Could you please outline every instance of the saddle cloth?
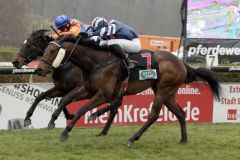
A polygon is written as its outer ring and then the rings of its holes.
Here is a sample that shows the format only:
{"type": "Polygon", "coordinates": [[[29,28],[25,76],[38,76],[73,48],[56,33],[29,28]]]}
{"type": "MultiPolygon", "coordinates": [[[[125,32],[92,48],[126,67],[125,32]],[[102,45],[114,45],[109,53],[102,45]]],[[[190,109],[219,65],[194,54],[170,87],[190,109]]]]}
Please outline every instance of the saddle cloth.
{"type": "Polygon", "coordinates": [[[128,81],[138,81],[150,79],[159,79],[160,75],[158,63],[154,56],[154,55],[153,51],[147,50],[141,50],[140,52],[136,53],[129,53],[129,59],[135,62],[135,67],[130,69],[130,75],[128,81]]]}

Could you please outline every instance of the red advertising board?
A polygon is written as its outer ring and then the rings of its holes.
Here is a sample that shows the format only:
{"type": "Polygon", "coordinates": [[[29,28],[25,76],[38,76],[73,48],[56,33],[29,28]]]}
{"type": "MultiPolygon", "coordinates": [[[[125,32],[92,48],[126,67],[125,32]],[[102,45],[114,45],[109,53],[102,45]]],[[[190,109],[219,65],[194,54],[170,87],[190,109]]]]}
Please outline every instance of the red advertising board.
{"type": "MultiPolygon", "coordinates": [[[[206,83],[193,83],[191,84],[185,84],[180,87],[178,91],[177,98],[176,98],[178,103],[186,113],[186,122],[207,122],[212,123],[213,105],[213,100],[212,93],[209,87],[206,83]]],[[[118,109],[118,113],[114,120],[114,124],[142,124],[147,121],[148,116],[150,112],[154,97],[151,89],[149,89],[136,95],[128,96],[124,97],[122,106],[118,109]]],[[[103,126],[106,122],[108,117],[108,113],[104,114],[94,121],[87,121],[88,117],[98,109],[95,109],[88,112],[76,123],[75,127],[92,126],[103,126]]],[[[176,117],[164,106],[163,107],[160,113],[159,118],[156,123],[173,122],[177,121],[176,117]]],[[[81,102],[75,102],[69,105],[68,108],[70,112],[75,113],[79,107],[84,105],[87,101],[86,100],[81,102]]],[[[107,104],[98,107],[100,108],[106,106],[107,104]]]]}

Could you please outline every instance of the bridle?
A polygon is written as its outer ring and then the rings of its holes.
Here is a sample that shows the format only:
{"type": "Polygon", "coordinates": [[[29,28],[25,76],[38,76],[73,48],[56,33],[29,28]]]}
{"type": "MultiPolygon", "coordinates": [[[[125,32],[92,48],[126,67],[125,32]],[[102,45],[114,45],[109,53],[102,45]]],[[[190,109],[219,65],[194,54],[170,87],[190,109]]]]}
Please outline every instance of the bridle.
{"type": "MultiPolygon", "coordinates": [[[[17,54],[21,56],[24,60],[24,63],[28,63],[32,61],[38,57],[38,56],[37,54],[33,55],[25,56],[20,50],[17,54]]],[[[31,38],[27,38],[26,40],[32,43],[29,45],[33,48],[32,49],[36,50],[37,53],[39,53],[43,52],[43,49],[31,38]]],[[[44,40],[46,40],[45,38],[44,40]]]]}
{"type": "MultiPolygon", "coordinates": [[[[49,62],[41,58],[40,61],[41,61],[48,65],[48,67],[47,71],[49,71],[53,68],[52,63],[49,62]]],[[[59,49],[64,47],[60,44],[54,41],[52,41],[48,44],[53,44],[58,47],[59,47],[59,49]]]]}
{"type": "MultiPolygon", "coordinates": [[[[92,68],[90,72],[95,72],[93,71],[99,70],[111,64],[119,61],[119,59],[114,59],[114,60],[102,62],[98,64],[97,64],[92,68]]],[[[41,61],[48,65],[48,67],[47,71],[50,71],[51,68],[55,68],[53,66],[53,62],[51,63],[43,59],[40,59],[40,61],[41,61]]],[[[70,58],[78,43],[79,39],[78,39],[74,46],[69,55],[66,59],[65,63],[63,65],[67,63],[67,62],[70,58]]],[[[58,47],[60,51],[61,48],[64,49],[62,45],[55,41],[51,41],[50,44],[52,44],[58,47]]]]}

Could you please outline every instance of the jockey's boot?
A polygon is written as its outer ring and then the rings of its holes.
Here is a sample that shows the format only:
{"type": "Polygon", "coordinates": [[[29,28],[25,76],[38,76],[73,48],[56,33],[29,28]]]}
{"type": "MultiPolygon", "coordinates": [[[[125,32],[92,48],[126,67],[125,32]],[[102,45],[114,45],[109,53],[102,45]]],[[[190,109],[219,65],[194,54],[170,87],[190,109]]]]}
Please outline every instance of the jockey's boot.
{"type": "Polygon", "coordinates": [[[118,57],[122,59],[124,59],[124,60],[126,63],[129,69],[130,68],[134,68],[135,66],[135,64],[129,60],[126,56],[126,54],[121,47],[117,44],[114,44],[109,46],[109,50],[118,57]]]}

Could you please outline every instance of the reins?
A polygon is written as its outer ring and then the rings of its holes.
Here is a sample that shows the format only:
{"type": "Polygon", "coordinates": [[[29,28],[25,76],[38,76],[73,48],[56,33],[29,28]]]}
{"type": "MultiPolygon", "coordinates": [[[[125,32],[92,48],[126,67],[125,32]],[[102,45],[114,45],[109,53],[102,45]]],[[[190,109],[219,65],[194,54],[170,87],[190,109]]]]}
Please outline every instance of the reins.
{"type": "MultiPolygon", "coordinates": [[[[113,63],[118,61],[118,59],[115,59],[111,61],[106,61],[102,63],[97,63],[99,64],[94,65],[90,72],[95,72],[93,71],[101,69],[113,63]]],[[[66,59],[66,60],[63,65],[67,63],[72,55],[77,46],[79,42],[82,38],[82,36],[79,36],[76,42],[75,42],[73,47],[69,55],[66,59]]],[[[53,41],[51,41],[50,44],[53,44],[60,48],[63,48],[64,49],[62,45],[57,42],[53,41]]],[[[85,32],[86,32],[93,26],[89,26],[85,32]]],[[[41,60],[44,62],[49,65],[52,65],[46,61],[41,60]]]]}
{"type": "Polygon", "coordinates": [[[65,63],[67,63],[73,53],[75,49],[78,44],[79,40],[80,42],[81,36],[79,36],[77,40],[74,45],[74,46],[69,55],[67,58],[65,63]]]}
{"type": "Polygon", "coordinates": [[[118,59],[114,59],[114,60],[101,63],[99,63],[93,66],[93,67],[90,72],[94,72],[95,70],[99,70],[117,61],[118,61],[118,59]]]}
{"type": "MultiPolygon", "coordinates": [[[[69,55],[67,58],[65,63],[67,63],[74,51],[79,42],[82,38],[82,36],[79,36],[77,40],[74,45],[74,46],[69,55]]],[[[92,28],[92,26],[90,26],[86,29],[85,33],[89,31],[88,30],[92,28]]]]}

